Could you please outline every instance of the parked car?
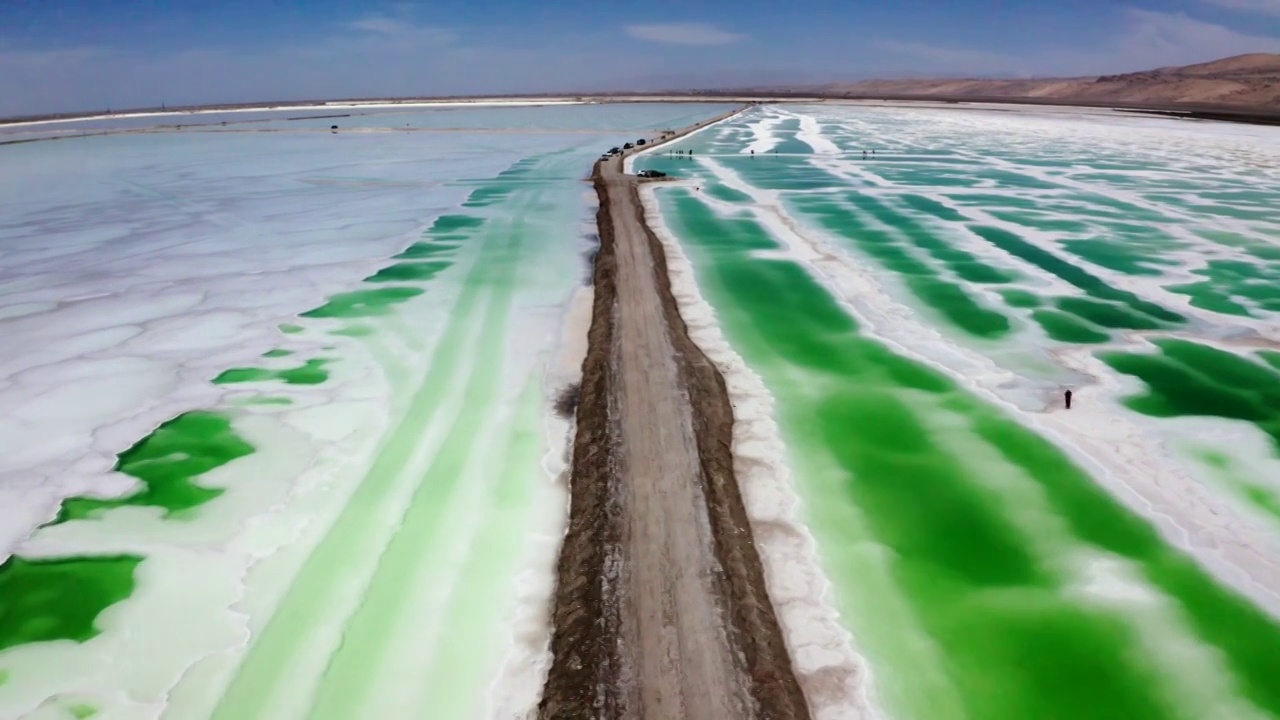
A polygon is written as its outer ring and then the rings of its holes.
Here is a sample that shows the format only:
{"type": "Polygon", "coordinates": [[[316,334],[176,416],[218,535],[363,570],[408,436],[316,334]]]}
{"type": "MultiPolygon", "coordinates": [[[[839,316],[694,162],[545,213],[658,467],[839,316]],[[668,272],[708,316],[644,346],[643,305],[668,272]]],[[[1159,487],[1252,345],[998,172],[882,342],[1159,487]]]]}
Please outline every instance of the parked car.
{"type": "Polygon", "coordinates": [[[638,146],[642,146],[646,144],[646,140],[642,138],[638,140],[637,139],[636,144],[638,146]]]}
{"type": "Polygon", "coordinates": [[[647,169],[638,172],[636,176],[643,178],[660,178],[668,176],[665,172],[647,169]]]}
{"type": "Polygon", "coordinates": [[[623,150],[626,150],[631,149],[635,146],[633,144],[628,142],[623,145],[623,150]]]}

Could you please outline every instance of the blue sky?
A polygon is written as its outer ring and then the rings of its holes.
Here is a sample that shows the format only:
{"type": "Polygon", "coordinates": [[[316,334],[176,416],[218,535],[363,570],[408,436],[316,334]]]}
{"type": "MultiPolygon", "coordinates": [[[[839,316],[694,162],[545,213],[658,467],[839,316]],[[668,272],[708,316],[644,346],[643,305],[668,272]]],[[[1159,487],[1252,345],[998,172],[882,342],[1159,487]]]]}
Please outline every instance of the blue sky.
{"type": "Polygon", "coordinates": [[[425,0],[421,2],[358,2],[351,0],[0,0],[0,116],[60,111],[263,100],[437,94],[648,89],[842,81],[871,77],[919,75],[1066,75],[1117,72],[1201,61],[1244,52],[1280,52],[1280,0],[1135,0],[1131,3],[1100,0],[759,0],[425,0]]]}

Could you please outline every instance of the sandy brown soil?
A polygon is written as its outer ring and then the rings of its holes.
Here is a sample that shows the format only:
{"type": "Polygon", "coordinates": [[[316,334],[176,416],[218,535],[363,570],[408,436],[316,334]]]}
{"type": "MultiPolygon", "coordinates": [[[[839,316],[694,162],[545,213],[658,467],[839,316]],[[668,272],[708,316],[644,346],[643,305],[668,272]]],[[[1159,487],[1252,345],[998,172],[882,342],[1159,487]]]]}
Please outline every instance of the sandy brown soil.
{"type": "Polygon", "coordinates": [[[732,469],[732,408],[720,373],[689,338],[672,296],[661,244],[644,222],[635,178],[623,174],[620,158],[598,163],[593,178],[601,201],[599,215],[601,243],[594,274],[595,302],[574,450],[569,527],[561,554],[554,612],[553,663],[539,710],[540,718],[805,718],[809,714],[766,591],[762,569],[732,469]]]}
{"type": "Polygon", "coordinates": [[[855,83],[822,87],[823,94],[838,95],[924,96],[954,99],[980,99],[1016,98],[1081,102],[1111,103],[1125,106],[1214,105],[1280,110],[1280,54],[1249,54],[1193,65],[1114,75],[1071,78],[1025,79],[934,79],[872,80],[855,83]]]}

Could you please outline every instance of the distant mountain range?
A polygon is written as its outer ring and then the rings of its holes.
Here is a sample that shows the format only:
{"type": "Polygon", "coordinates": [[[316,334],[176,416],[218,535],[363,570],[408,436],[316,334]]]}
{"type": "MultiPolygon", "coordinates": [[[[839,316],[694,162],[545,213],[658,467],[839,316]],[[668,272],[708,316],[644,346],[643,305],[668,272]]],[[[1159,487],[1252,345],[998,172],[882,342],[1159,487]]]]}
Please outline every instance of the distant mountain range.
{"type": "MultiPolygon", "coordinates": [[[[361,98],[357,100],[317,100],[264,102],[124,110],[119,114],[227,110],[284,107],[303,109],[327,107],[355,102],[460,101],[502,99],[563,98],[612,101],[642,100],[657,101],[721,99],[734,102],[751,100],[833,98],[967,102],[999,102],[1053,105],[1079,105],[1113,107],[1187,117],[1280,125],[1280,54],[1252,53],[1198,64],[1114,75],[1062,78],[995,79],[989,78],[950,78],[874,79],[857,82],[816,85],[760,85],[720,89],[538,94],[529,93],[492,96],[425,96],[413,98],[361,98]]],[[[0,119],[0,124],[100,116],[108,111],[60,113],[0,119]]]]}
{"type": "Polygon", "coordinates": [[[1210,105],[1273,110],[1280,110],[1280,54],[1246,54],[1199,64],[1114,75],[1086,77],[1033,79],[921,79],[869,80],[848,84],[831,84],[813,88],[823,95],[858,97],[929,97],[948,100],[1007,99],[1047,102],[1111,103],[1137,106],[1210,105]]]}

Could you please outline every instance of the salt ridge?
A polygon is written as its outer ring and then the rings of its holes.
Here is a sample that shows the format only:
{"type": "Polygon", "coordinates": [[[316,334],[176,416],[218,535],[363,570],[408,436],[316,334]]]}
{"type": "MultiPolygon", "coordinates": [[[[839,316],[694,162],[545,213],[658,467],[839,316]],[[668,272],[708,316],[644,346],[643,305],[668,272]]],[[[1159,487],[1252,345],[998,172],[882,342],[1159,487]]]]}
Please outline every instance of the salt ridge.
{"type": "MultiPolygon", "coordinates": [[[[831,585],[818,561],[816,542],[802,520],[801,502],[785,460],[786,450],[773,417],[773,399],[760,379],[725,340],[714,311],[699,292],[692,265],[660,213],[653,183],[640,187],[647,223],[664,246],[673,294],[691,338],[719,369],[736,412],[733,428],[734,469],[750,521],[772,600],[798,676],[816,720],[872,720],[881,717],[871,697],[870,671],[864,659],[854,652],[849,631],[843,627],[831,598],[831,585]]],[[[756,141],[763,144],[773,140],[761,128],[756,141]]]]}
{"type": "MultiPolygon", "coordinates": [[[[806,227],[803,231],[781,206],[776,192],[754,188],[713,160],[700,157],[699,162],[729,187],[752,196],[756,203],[748,210],[793,253],[793,258],[813,272],[863,326],[866,332],[904,355],[931,365],[982,397],[1005,408],[1010,415],[1056,443],[1116,496],[1155,524],[1167,540],[1195,556],[1219,578],[1280,618],[1280,558],[1274,533],[1208,491],[1161,446],[1158,434],[1144,431],[1154,421],[1129,418],[1119,401],[1133,389],[1093,355],[1091,349],[1073,349],[1057,355],[1064,366],[1094,380],[1094,385],[1077,389],[1078,404],[1071,412],[1028,412],[1026,404],[1011,399],[1009,388],[1023,385],[1018,377],[981,354],[954,343],[887,294],[877,278],[841,250],[828,234],[806,227]]],[[[740,212],[744,209],[704,196],[701,201],[725,212],[740,212]]]]}

